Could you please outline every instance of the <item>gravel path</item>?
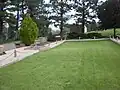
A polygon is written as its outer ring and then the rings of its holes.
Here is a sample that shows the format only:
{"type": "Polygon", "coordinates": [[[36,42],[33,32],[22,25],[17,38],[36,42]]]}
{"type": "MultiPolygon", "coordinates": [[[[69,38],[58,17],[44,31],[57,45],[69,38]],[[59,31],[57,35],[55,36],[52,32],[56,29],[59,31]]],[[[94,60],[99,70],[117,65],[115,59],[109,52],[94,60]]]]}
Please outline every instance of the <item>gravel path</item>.
{"type": "Polygon", "coordinates": [[[38,49],[33,49],[29,47],[25,47],[19,48],[16,49],[16,58],[15,55],[15,49],[7,51],[6,50],[6,54],[1,56],[0,57],[0,67],[6,66],[13,63],[17,62],[24,59],[25,58],[32,55],[41,51],[47,50],[51,48],[53,48],[65,42],[66,41],[56,41],[58,42],[53,42],[49,44],[47,44],[43,46],[39,47],[35,46],[33,47],[38,49]]]}

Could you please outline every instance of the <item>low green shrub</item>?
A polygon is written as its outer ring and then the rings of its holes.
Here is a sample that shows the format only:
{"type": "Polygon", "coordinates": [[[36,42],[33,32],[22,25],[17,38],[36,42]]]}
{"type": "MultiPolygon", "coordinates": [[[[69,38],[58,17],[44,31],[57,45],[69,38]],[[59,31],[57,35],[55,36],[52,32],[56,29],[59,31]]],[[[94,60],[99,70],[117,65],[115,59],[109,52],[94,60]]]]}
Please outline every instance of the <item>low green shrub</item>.
{"type": "Polygon", "coordinates": [[[73,33],[69,33],[67,37],[69,39],[78,39],[80,35],[79,33],[71,32],[73,33]]]}
{"type": "Polygon", "coordinates": [[[80,36],[80,39],[93,39],[94,37],[97,38],[102,38],[104,37],[100,34],[102,33],[91,32],[93,33],[77,33],[73,32],[75,33],[69,33],[67,39],[79,39],[80,36]]]}
{"type": "Polygon", "coordinates": [[[54,34],[53,36],[51,32],[48,36],[48,41],[56,41],[54,34]]]}
{"type": "Polygon", "coordinates": [[[92,33],[87,33],[87,37],[90,38],[95,38],[93,37],[98,38],[102,38],[103,36],[102,37],[101,33],[94,32],[92,33]]]}
{"type": "Polygon", "coordinates": [[[88,39],[88,38],[87,34],[83,33],[80,33],[79,35],[80,39],[88,39]]]}

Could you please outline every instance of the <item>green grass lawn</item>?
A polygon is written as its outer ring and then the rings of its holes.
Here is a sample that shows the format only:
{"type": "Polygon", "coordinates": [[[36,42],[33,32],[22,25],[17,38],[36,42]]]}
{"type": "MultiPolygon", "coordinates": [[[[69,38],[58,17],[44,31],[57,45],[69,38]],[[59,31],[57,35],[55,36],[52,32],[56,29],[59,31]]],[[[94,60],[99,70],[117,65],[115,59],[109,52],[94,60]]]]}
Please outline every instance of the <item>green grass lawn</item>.
{"type": "Polygon", "coordinates": [[[56,48],[48,51],[42,52],[39,53],[27,58],[24,60],[17,63],[0,69],[0,90],[120,90],[120,46],[110,41],[92,41],[88,42],[67,42],[56,48]]]}

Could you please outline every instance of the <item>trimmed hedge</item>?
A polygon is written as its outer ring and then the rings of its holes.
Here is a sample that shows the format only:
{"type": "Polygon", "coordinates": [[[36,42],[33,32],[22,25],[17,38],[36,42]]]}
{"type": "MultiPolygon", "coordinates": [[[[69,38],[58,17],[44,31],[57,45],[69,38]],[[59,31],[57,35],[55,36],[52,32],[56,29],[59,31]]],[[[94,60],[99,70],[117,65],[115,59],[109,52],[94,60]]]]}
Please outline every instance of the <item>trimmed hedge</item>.
{"type": "Polygon", "coordinates": [[[87,34],[88,38],[95,38],[93,37],[97,38],[101,38],[104,37],[100,34],[102,33],[89,33],[87,34]]]}
{"type": "Polygon", "coordinates": [[[61,36],[58,34],[52,35],[52,33],[49,33],[48,37],[48,41],[52,41],[51,42],[58,40],[58,41],[61,40],[61,37],[55,37],[57,36],[61,36]]]}
{"type": "Polygon", "coordinates": [[[102,33],[85,33],[87,34],[83,33],[78,33],[72,32],[74,33],[69,33],[67,39],[79,39],[79,37],[82,39],[93,39],[94,37],[97,38],[102,38],[104,37],[100,34],[102,33]]]}
{"type": "Polygon", "coordinates": [[[72,32],[74,33],[69,33],[67,37],[69,39],[78,39],[80,35],[79,34],[79,33],[72,32]]]}

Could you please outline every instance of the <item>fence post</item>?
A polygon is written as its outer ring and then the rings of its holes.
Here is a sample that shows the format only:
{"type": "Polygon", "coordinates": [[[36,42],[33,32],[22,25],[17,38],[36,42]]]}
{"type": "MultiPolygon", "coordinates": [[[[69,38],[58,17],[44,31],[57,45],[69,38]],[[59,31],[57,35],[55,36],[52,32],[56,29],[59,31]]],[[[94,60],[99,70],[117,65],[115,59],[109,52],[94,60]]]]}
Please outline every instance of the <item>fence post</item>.
{"type": "Polygon", "coordinates": [[[14,53],[14,57],[17,57],[17,53],[15,48],[14,53]]]}
{"type": "Polygon", "coordinates": [[[117,38],[117,42],[119,40],[118,36],[117,38]]]}
{"type": "Polygon", "coordinates": [[[57,45],[57,41],[56,39],[56,43],[57,45]]]}
{"type": "Polygon", "coordinates": [[[111,40],[111,35],[109,37],[111,40]]]}

